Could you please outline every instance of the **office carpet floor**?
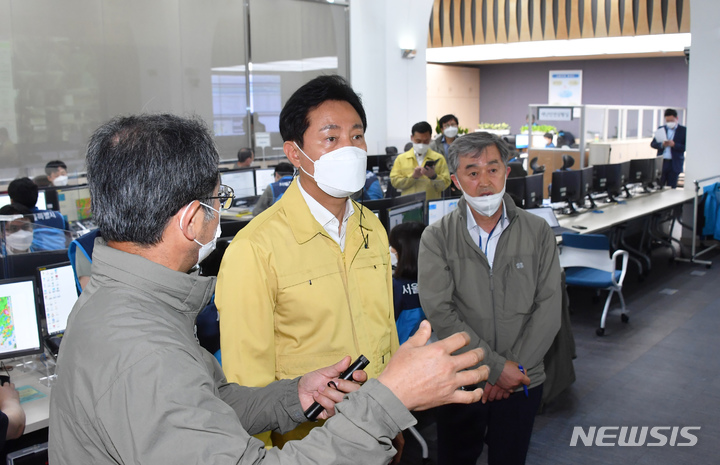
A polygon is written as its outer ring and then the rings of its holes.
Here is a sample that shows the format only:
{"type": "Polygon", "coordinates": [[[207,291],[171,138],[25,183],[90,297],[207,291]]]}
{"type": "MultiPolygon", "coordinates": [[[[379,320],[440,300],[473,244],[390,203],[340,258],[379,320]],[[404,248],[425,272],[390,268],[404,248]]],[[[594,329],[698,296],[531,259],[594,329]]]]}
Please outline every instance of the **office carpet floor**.
{"type": "MultiPolygon", "coordinates": [[[[624,294],[630,319],[627,324],[620,322],[619,301],[615,296],[607,321],[605,336],[600,337],[595,334],[607,293],[603,292],[600,301],[593,302],[594,291],[569,287],[571,318],[578,356],[574,362],[577,381],[544,408],[543,413],[537,416],[527,460],[528,465],[582,464],[587,465],[616,463],[646,465],[719,463],[720,449],[720,247],[700,258],[714,261],[711,270],[699,264],[669,263],[670,253],[666,248],[653,251],[651,272],[640,283],[637,268],[631,261],[624,285],[624,294]],[[583,427],[586,433],[590,427],[670,427],[700,426],[699,430],[689,431],[698,438],[693,447],[671,446],[672,429],[659,430],[668,439],[665,446],[585,446],[580,439],[573,448],[570,444],[575,426],[583,427]]],[[[406,464],[420,463],[417,443],[408,437],[406,464]]],[[[435,424],[421,430],[433,454],[436,446],[435,424]]],[[[477,463],[487,464],[487,447],[477,463]]],[[[677,434],[675,444],[684,443],[688,440],[677,434]]],[[[645,443],[660,442],[648,434],[645,443]]],[[[618,443],[616,439],[608,439],[602,442],[618,443]]]]}
{"type": "MultiPolygon", "coordinates": [[[[631,262],[623,291],[630,318],[628,324],[620,323],[619,300],[614,299],[614,311],[608,316],[605,337],[595,335],[605,299],[605,292],[600,302],[592,303],[593,291],[569,287],[571,317],[578,355],[574,363],[577,381],[547,406],[542,414],[537,416],[527,461],[528,464],[604,464],[611,463],[634,464],[717,464],[720,453],[720,310],[720,254],[717,249],[702,257],[715,261],[710,269],[698,264],[669,263],[669,250],[655,250],[652,256],[653,269],[643,282],[639,282],[637,269],[631,262]],[[700,430],[691,431],[697,438],[697,445],[690,447],[671,446],[671,430],[661,431],[668,439],[666,446],[585,446],[580,440],[575,447],[570,446],[573,428],[580,425],[587,432],[589,427],[618,426],[699,426],[700,430]]],[[[646,443],[660,442],[648,436],[646,443]]],[[[678,435],[677,443],[688,441],[678,435]]],[[[486,463],[485,452],[479,463],[486,463]]]]}

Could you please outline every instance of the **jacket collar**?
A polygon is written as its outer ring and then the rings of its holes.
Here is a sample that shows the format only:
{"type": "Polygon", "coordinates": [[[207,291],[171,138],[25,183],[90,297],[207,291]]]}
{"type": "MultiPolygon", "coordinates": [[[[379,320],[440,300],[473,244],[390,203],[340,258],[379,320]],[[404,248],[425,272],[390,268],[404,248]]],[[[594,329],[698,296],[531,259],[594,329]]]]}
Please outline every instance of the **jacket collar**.
{"type": "Polygon", "coordinates": [[[193,317],[208,303],[215,289],[216,277],[200,277],[197,272],[189,274],[176,271],[137,255],[125,252],[109,247],[103,238],[99,237],[95,241],[93,253],[92,273],[100,277],[104,276],[124,284],[141,292],[152,294],[154,298],[183,314],[187,314],[193,317]]]}
{"type": "MultiPolygon", "coordinates": [[[[313,216],[299,189],[297,179],[290,185],[280,201],[283,205],[286,216],[289,218],[288,223],[292,231],[294,237],[298,244],[302,244],[307,242],[314,237],[319,234],[329,237],[321,224],[313,216]]],[[[359,228],[361,212],[361,206],[354,202],[354,212],[348,219],[346,234],[346,250],[349,250],[350,240],[355,230],[359,228]]],[[[370,230],[363,223],[363,229],[370,230]]]]}
{"type": "MultiPolygon", "coordinates": [[[[452,214],[456,214],[459,219],[461,233],[466,243],[483,257],[487,260],[478,245],[471,237],[467,227],[467,220],[468,204],[463,196],[459,201],[456,210],[452,214]]],[[[505,229],[510,228],[517,214],[517,208],[514,202],[507,192],[503,197],[503,201],[505,212],[507,215],[508,225],[505,229]]]]}

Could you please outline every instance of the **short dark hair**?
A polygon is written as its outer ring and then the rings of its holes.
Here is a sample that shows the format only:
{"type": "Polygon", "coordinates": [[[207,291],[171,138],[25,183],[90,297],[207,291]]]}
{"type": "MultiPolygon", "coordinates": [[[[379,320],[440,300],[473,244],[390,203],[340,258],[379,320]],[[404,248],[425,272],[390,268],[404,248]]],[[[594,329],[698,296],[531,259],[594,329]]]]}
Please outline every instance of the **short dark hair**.
{"type": "Polygon", "coordinates": [[[439,119],[439,123],[440,129],[446,123],[454,120],[456,124],[460,124],[456,116],[451,114],[446,114],[448,115],[445,115],[439,119]]]}
{"type": "Polygon", "coordinates": [[[426,226],[422,223],[416,222],[406,222],[397,225],[390,231],[389,238],[389,244],[398,252],[398,262],[394,272],[395,278],[412,279],[417,279],[418,271],[418,257],[420,241],[423,232],[426,226]]]}
{"type": "Polygon", "coordinates": [[[422,134],[427,133],[432,133],[432,128],[428,122],[424,121],[417,123],[413,125],[411,131],[411,135],[414,135],[416,133],[422,134]]]}
{"type": "Polygon", "coordinates": [[[676,110],[669,108],[665,110],[664,115],[665,117],[670,116],[677,118],[678,114],[676,110]]]}
{"type": "Polygon", "coordinates": [[[252,149],[248,148],[241,148],[237,154],[238,160],[241,164],[242,163],[249,159],[253,157],[253,154],[252,149]]]}
{"type": "Polygon", "coordinates": [[[48,176],[52,174],[58,170],[60,168],[67,170],[67,167],[65,163],[59,160],[55,160],[47,163],[45,167],[45,172],[48,176]]]}
{"type": "Polygon", "coordinates": [[[554,136],[553,133],[548,132],[546,133],[545,133],[543,137],[549,139],[551,139],[552,140],[554,136]]]}
{"type": "Polygon", "coordinates": [[[275,168],[274,174],[285,175],[293,175],[294,173],[294,166],[291,164],[287,162],[280,162],[275,168]]]}
{"type": "Polygon", "coordinates": [[[345,101],[353,107],[360,117],[363,127],[363,133],[367,128],[366,115],[360,98],[343,78],[337,75],[322,75],[313,79],[296,90],[286,103],[281,112],[279,125],[283,141],[295,142],[302,148],[303,137],[310,123],[308,116],[309,112],[327,101],[345,101]]]}
{"type": "Polygon", "coordinates": [[[2,207],[0,207],[0,215],[22,215],[32,223],[34,223],[34,217],[23,205],[17,204],[11,204],[9,205],[5,205],[2,207]]]}
{"type": "MultiPolygon", "coordinates": [[[[163,232],[169,221],[181,208],[194,200],[200,200],[211,196],[219,178],[218,168],[219,156],[207,126],[199,117],[185,118],[169,114],[145,114],[114,118],[97,129],[90,139],[87,154],[87,175],[91,198],[91,207],[94,219],[105,239],[111,241],[130,242],[142,245],[154,245],[161,241],[163,232]]],[[[214,213],[208,210],[210,217],[214,213]]]]}
{"type": "Polygon", "coordinates": [[[24,177],[13,180],[8,186],[8,194],[12,203],[20,204],[30,209],[34,208],[36,206],[38,198],[38,187],[32,180],[27,177],[24,177]]]}
{"type": "Polygon", "coordinates": [[[492,145],[496,146],[500,154],[503,165],[507,166],[510,155],[510,150],[507,144],[498,136],[484,131],[467,134],[453,142],[449,147],[447,161],[450,173],[456,173],[459,165],[459,158],[463,156],[480,156],[486,148],[492,145]]]}

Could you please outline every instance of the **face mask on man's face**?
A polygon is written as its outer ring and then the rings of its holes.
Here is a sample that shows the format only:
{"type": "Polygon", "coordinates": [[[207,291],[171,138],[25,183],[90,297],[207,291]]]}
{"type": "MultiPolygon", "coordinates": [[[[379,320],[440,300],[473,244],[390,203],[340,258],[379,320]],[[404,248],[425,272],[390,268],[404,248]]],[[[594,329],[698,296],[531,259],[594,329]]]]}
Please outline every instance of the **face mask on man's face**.
{"type": "Polygon", "coordinates": [[[6,244],[14,253],[18,253],[27,252],[31,246],[33,239],[33,231],[20,230],[19,231],[6,235],[6,244]]]}
{"type": "Polygon", "coordinates": [[[68,176],[64,175],[63,175],[56,177],[53,181],[53,185],[56,186],[66,186],[68,183],[68,176]]]}
{"type": "Polygon", "coordinates": [[[456,137],[458,133],[458,127],[456,126],[448,126],[443,130],[443,134],[448,138],[452,138],[451,139],[456,137]]]}
{"type": "Polygon", "coordinates": [[[418,143],[414,143],[413,146],[415,152],[417,156],[424,156],[428,150],[429,149],[429,145],[428,144],[418,143]]]}
{"type": "Polygon", "coordinates": [[[666,126],[670,129],[674,129],[677,125],[677,122],[671,120],[666,122],[666,126]]]}
{"type": "Polygon", "coordinates": [[[300,168],[305,174],[314,179],[319,188],[328,195],[337,198],[345,198],[361,190],[365,184],[367,165],[367,152],[359,147],[351,146],[345,146],[322,155],[318,160],[314,161],[296,144],[299,151],[314,164],[314,175],[311,175],[301,167],[300,168]]]}
{"type": "MultiPolygon", "coordinates": [[[[196,265],[198,265],[214,251],[216,247],[217,240],[221,235],[221,228],[219,220],[218,222],[215,235],[213,239],[209,241],[205,244],[203,244],[196,239],[193,241],[202,247],[198,250],[198,257],[196,265]]],[[[183,230],[182,224],[187,210],[191,204],[188,204],[185,208],[180,220],[180,229],[183,230]]],[[[201,205],[211,209],[219,215],[220,215],[220,211],[214,208],[209,205],[200,202],[201,205]]]]}

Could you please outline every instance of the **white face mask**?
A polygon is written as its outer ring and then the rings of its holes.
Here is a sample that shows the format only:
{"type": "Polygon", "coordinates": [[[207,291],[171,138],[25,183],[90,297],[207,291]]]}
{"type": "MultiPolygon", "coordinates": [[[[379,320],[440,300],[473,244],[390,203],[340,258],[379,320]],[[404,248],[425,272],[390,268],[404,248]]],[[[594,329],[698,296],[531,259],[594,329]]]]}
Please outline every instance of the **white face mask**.
{"type": "Polygon", "coordinates": [[[11,249],[15,253],[20,253],[28,251],[31,246],[33,239],[33,231],[20,230],[14,233],[6,235],[6,243],[7,247],[11,249]]]}
{"type": "Polygon", "coordinates": [[[677,122],[675,121],[667,121],[666,124],[667,128],[672,129],[673,129],[677,126],[677,122]]]}
{"type": "Polygon", "coordinates": [[[68,176],[59,176],[53,180],[53,185],[56,186],[66,186],[68,183],[68,176]]]}
{"type": "Polygon", "coordinates": [[[500,206],[505,192],[505,183],[502,190],[499,193],[476,197],[472,197],[463,190],[463,196],[472,209],[481,215],[487,217],[489,217],[496,213],[500,206]]]}
{"type": "Polygon", "coordinates": [[[456,126],[449,126],[443,130],[443,134],[444,134],[446,138],[451,138],[451,139],[456,137],[458,133],[458,127],[456,126]]]}
{"type": "Polygon", "coordinates": [[[391,265],[392,267],[396,267],[398,263],[398,258],[397,254],[392,251],[392,247],[390,247],[390,257],[391,265]]]}
{"type": "MultiPolygon", "coordinates": [[[[205,244],[200,243],[197,239],[194,239],[194,242],[201,246],[198,253],[198,257],[197,264],[199,264],[206,258],[215,250],[216,246],[217,239],[221,236],[221,228],[219,220],[214,238],[205,244]]],[[[180,229],[183,230],[182,224],[184,219],[184,217],[190,204],[188,204],[185,208],[180,220],[180,229]]],[[[220,216],[220,211],[215,209],[207,204],[200,202],[200,204],[214,211],[220,216]]]]}
{"type": "Polygon", "coordinates": [[[428,144],[417,144],[413,143],[413,147],[415,152],[417,156],[424,156],[428,150],[429,146],[428,144]]]}
{"type": "Polygon", "coordinates": [[[301,167],[300,168],[305,174],[314,179],[319,188],[328,195],[337,198],[345,198],[362,189],[365,183],[367,166],[367,152],[359,147],[351,146],[345,146],[323,155],[315,162],[295,143],[299,151],[314,164],[314,175],[311,175],[301,167]]]}

